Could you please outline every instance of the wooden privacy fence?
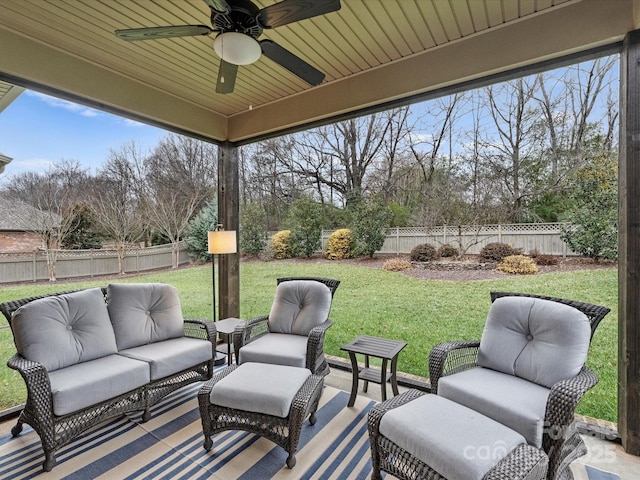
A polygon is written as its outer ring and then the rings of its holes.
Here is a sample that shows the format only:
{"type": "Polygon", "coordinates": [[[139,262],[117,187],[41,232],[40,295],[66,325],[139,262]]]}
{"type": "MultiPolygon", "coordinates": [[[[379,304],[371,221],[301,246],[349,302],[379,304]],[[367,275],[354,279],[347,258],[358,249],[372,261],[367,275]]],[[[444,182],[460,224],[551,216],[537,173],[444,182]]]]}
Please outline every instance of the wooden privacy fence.
{"type": "MultiPolygon", "coordinates": [[[[65,250],[58,252],[56,267],[56,279],[63,279],[116,274],[120,273],[117,253],[112,250],[65,250]]],[[[0,283],[4,283],[45,280],[49,279],[46,256],[45,252],[40,251],[30,253],[20,254],[0,254],[0,283]]],[[[172,251],[171,244],[153,247],[139,248],[133,248],[128,251],[125,260],[125,273],[132,273],[172,267],[172,251]]],[[[186,246],[181,243],[178,256],[178,266],[190,262],[186,246]]]]}
{"type": "MultiPolygon", "coordinates": [[[[494,242],[506,243],[515,248],[521,248],[525,253],[535,250],[542,254],[567,256],[575,254],[560,237],[562,223],[537,223],[533,224],[520,224],[474,225],[457,227],[453,226],[420,227],[405,227],[388,229],[387,235],[382,248],[378,253],[387,254],[409,254],[416,245],[428,243],[437,248],[445,244],[451,245],[469,254],[478,254],[486,244],[494,242]]],[[[322,250],[325,250],[327,241],[333,230],[322,230],[322,250]]]]}
{"type": "MultiPolygon", "coordinates": [[[[560,237],[562,223],[537,223],[535,224],[508,224],[455,227],[451,226],[423,227],[406,227],[389,229],[382,248],[378,253],[404,255],[409,254],[416,245],[428,243],[436,247],[449,244],[469,254],[478,254],[485,245],[492,242],[506,243],[525,252],[536,250],[542,254],[566,256],[576,255],[560,237]]],[[[76,250],[59,252],[56,267],[56,278],[63,279],[118,274],[119,270],[118,258],[116,252],[111,250],[76,250]]],[[[49,280],[45,252],[34,252],[23,254],[0,254],[0,283],[49,280]]],[[[134,248],[128,251],[125,261],[125,272],[132,273],[172,267],[172,253],[171,244],[146,248],[134,248]]],[[[181,244],[178,259],[179,266],[190,262],[186,246],[181,244]]],[[[322,251],[325,251],[327,241],[333,230],[322,230],[322,251]]]]}

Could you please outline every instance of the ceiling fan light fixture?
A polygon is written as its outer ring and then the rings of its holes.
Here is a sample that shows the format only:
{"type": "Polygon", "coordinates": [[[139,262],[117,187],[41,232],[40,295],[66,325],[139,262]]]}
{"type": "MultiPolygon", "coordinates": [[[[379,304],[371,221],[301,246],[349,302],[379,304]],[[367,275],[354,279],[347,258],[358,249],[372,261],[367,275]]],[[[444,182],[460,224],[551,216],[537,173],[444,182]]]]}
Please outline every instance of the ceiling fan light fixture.
{"type": "Polygon", "coordinates": [[[251,36],[238,32],[222,32],[214,39],[214,49],[217,55],[226,62],[237,65],[248,65],[257,61],[260,57],[262,52],[259,42],[251,36]]]}

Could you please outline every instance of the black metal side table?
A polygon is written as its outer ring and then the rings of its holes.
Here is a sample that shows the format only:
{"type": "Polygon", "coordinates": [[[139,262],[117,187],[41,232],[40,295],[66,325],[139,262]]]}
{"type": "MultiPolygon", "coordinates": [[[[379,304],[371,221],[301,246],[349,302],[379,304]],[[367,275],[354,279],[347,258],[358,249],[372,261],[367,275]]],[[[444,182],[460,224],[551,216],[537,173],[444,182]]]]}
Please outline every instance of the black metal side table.
{"type": "Polygon", "coordinates": [[[227,365],[231,365],[233,353],[232,344],[232,338],[235,327],[244,321],[236,317],[231,317],[215,322],[217,332],[220,336],[223,343],[218,345],[216,349],[218,353],[227,354],[227,365]]]}
{"type": "Polygon", "coordinates": [[[407,344],[406,342],[376,337],[365,335],[361,335],[346,345],[340,348],[342,350],[348,352],[350,357],[352,368],[352,386],[350,398],[348,404],[349,407],[353,406],[357,395],[358,383],[360,379],[364,380],[363,391],[367,392],[368,382],[377,383],[381,385],[382,402],[386,400],[386,382],[391,381],[392,390],[394,395],[399,395],[396,372],[398,355],[407,344]],[[382,359],[382,364],[381,369],[374,368],[370,368],[369,358],[370,356],[382,359]],[[365,358],[365,366],[361,371],[358,365],[356,355],[361,353],[365,358]],[[390,360],[391,364],[390,372],[387,374],[387,365],[390,360]]]}

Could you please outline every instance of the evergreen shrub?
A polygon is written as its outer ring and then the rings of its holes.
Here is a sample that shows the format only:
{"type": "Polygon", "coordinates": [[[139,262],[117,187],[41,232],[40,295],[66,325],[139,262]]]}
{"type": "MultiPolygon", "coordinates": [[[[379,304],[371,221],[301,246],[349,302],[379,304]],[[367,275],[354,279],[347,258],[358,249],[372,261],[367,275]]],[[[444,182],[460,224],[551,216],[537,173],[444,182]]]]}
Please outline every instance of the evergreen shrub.
{"type": "Polygon", "coordinates": [[[351,258],[353,255],[353,251],[355,243],[352,233],[350,229],[338,229],[331,234],[328,239],[324,254],[325,258],[332,260],[337,260],[351,258]]]}
{"type": "Polygon", "coordinates": [[[443,244],[438,250],[437,255],[440,257],[448,258],[453,257],[458,257],[459,255],[459,250],[451,245],[449,244],[443,244]]]}
{"type": "Polygon", "coordinates": [[[500,262],[506,257],[521,254],[519,250],[515,249],[509,244],[497,242],[492,242],[494,243],[489,243],[482,248],[480,252],[480,257],[485,260],[500,262]]]}
{"type": "Polygon", "coordinates": [[[292,257],[291,246],[290,248],[291,230],[281,230],[274,235],[271,240],[270,246],[273,253],[273,258],[278,259],[286,259],[292,257]]]}
{"type": "Polygon", "coordinates": [[[185,239],[188,249],[190,257],[202,261],[209,261],[212,255],[208,253],[208,231],[212,231],[216,229],[218,221],[217,205],[214,201],[206,205],[202,209],[190,222],[185,233],[185,239]]]}
{"type": "Polygon", "coordinates": [[[423,262],[432,261],[437,258],[437,252],[436,248],[432,245],[426,243],[417,245],[412,249],[410,253],[410,257],[412,261],[423,262]]]}

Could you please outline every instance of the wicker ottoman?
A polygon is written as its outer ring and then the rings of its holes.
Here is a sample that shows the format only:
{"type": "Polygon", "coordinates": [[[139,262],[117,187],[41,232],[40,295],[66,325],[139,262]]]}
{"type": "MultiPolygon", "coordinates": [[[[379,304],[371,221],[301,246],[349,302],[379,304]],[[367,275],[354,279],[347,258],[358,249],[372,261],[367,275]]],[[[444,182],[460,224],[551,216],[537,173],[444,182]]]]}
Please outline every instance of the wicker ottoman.
{"type": "Polygon", "coordinates": [[[205,450],[210,451],[213,445],[211,436],[216,433],[228,430],[243,430],[265,437],[285,449],[289,455],[285,463],[292,469],[296,462],[295,456],[303,423],[308,416],[312,426],[317,421],[315,416],[323,386],[323,377],[315,375],[305,368],[256,363],[245,363],[228,367],[205,383],[198,394],[199,405],[205,440],[204,445],[205,450]]]}
{"type": "Polygon", "coordinates": [[[371,479],[381,480],[381,471],[385,471],[401,479],[457,479],[478,480],[516,479],[541,480],[547,478],[548,458],[543,451],[527,444],[520,434],[472,410],[442,397],[413,390],[409,391],[375,406],[368,414],[368,423],[373,469],[371,479]]]}

